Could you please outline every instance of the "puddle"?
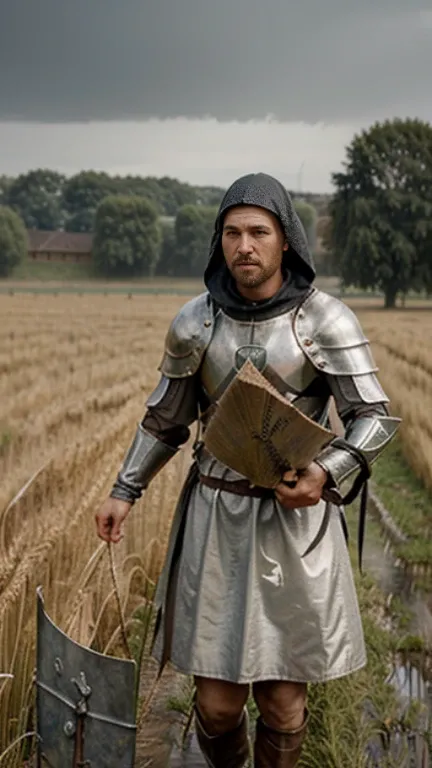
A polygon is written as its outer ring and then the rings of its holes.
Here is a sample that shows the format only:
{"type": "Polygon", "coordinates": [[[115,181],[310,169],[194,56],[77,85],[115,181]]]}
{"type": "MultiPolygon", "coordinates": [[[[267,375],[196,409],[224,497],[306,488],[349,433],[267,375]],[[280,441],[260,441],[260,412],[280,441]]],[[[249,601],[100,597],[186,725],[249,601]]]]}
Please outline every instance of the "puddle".
{"type": "MultiPolygon", "coordinates": [[[[387,739],[376,739],[369,747],[369,756],[368,768],[379,767],[384,756],[389,754],[399,768],[427,768],[431,765],[429,753],[424,734],[431,728],[432,708],[432,679],[430,665],[428,671],[422,660],[422,654],[406,653],[405,658],[399,657],[387,681],[395,688],[400,704],[399,715],[403,716],[415,702],[421,706],[411,731],[392,730],[387,739]]],[[[390,598],[396,596],[409,612],[411,620],[407,629],[407,633],[421,638],[432,646],[432,615],[427,597],[415,591],[404,570],[392,554],[389,548],[382,545],[378,537],[369,533],[365,540],[364,568],[371,573],[384,594],[390,598]]],[[[370,717],[374,717],[374,712],[369,712],[370,717]]]]}

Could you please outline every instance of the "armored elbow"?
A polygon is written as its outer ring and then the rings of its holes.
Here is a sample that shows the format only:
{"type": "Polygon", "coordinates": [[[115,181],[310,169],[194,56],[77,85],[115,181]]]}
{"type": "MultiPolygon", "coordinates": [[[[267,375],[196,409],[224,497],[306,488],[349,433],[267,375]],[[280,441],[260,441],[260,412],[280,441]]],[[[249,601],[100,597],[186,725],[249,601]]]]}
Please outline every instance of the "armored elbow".
{"type": "Polygon", "coordinates": [[[126,456],[110,495],[117,498],[134,503],[141,496],[142,492],[156,475],[179,450],[164,443],[139,425],[134,439],[126,456]]]}
{"type": "MultiPolygon", "coordinates": [[[[361,451],[370,465],[376,460],[388,443],[392,440],[399,426],[401,420],[395,417],[374,415],[356,419],[348,428],[345,435],[345,440],[355,448],[361,451]]],[[[319,455],[318,462],[329,474],[334,483],[338,486],[350,477],[359,468],[359,464],[354,455],[340,448],[335,448],[331,444],[319,455]]]]}

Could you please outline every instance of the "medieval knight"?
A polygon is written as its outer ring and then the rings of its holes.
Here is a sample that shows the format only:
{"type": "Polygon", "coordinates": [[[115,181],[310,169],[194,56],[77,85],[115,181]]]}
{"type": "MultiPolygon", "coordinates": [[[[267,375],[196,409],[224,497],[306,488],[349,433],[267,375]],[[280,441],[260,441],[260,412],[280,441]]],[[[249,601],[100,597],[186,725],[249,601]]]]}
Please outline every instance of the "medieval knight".
{"type": "Polygon", "coordinates": [[[168,659],[179,671],[196,677],[196,733],[208,765],[218,768],[240,768],[248,759],[248,729],[244,706],[251,683],[259,711],[254,751],[256,767],[291,768],[298,763],[308,717],[305,701],[306,684],[341,677],[362,668],[366,660],[361,621],[339,506],[320,498],[325,489],[341,500],[340,483],[356,476],[362,466],[358,456],[372,463],[395,433],[399,420],[388,415],[387,398],[376,378],[376,368],[368,343],[354,314],[340,301],[313,287],[315,272],[303,229],[283,185],[267,175],[257,174],[238,179],[227,192],[217,218],[205,280],[207,291],[185,304],[172,323],[166,338],[159,385],[147,401],[147,409],[109,498],[98,515],[99,534],[107,540],[118,541],[118,526],[152,479],[187,440],[192,423],[199,420],[205,432],[208,415],[245,360],[249,358],[279,391],[313,420],[327,423],[329,401],[333,396],[351,451],[331,443],[318,457],[314,468],[321,492],[307,504],[288,504],[282,490],[266,494],[210,455],[200,441],[196,446],[193,466],[179,500],[164,569],[159,581],[156,600],[160,615],[153,654],[164,664],[168,659]],[[276,289],[265,295],[259,292],[268,245],[280,236],[276,289]],[[315,547],[303,558],[325,515],[326,527],[315,547]]]}

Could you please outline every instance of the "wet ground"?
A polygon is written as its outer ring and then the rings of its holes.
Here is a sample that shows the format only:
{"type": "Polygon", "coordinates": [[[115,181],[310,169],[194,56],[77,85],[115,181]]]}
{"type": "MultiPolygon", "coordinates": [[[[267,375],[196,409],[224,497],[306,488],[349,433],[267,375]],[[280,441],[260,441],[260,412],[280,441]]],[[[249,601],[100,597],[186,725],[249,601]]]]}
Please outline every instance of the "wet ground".
{"type": "MultiPolygon", "coordinates": [[[[371,573],[388,599],[397,598],[410,614],[411,620],[407,629],[407,633],[417,636],[423,640],[428,647],[432,647],[432,597],[414,590],[413,586],[407,578],[403,568],[393,556],[389,547],[383,546],[380,540],[375,526],[370,526],[366,538],[364,560],[364,568],[371,573]]],[[[432,711],[432,679],[425,680],[423,692],[429,697],[431,713],[432,711]]]]}

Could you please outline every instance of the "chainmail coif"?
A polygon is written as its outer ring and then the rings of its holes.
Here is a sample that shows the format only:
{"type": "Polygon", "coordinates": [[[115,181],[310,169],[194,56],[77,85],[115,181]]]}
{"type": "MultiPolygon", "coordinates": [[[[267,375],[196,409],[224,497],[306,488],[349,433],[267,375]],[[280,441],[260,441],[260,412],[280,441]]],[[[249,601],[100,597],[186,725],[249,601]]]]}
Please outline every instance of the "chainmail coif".
{"type": "Polygon", "coordinates": [[[282,313],[302,302],[312,289],[311,285],[315,277],[315,269],[312,256],[309,251],[306,234],[289,195],[281,183],[271,176],[260,173],[245,176],[237,180],[228,190],[220,206],[211,243],[209,261],[204,276],[204,280],[213,301],[232,316],[240,320],[249,319],[253,316],[264,320],[282,313]],[[277,294],[269,299],[258,302],[251,302],[240,295],[225,262],[221,242],[224,217],[228,209],[240,205],[251,205],[264,208],[278,217],[290,249],[283,254],[283,266],[284,282],[277,294]]]}
{"type": "Polygon", "coordinates": [[[306,235],[300,220],[295,210],[291,197],[281,183],[273,177],[263,173],[245,175],[233,183],[224,196],[216,219],[215,230],[211,243],[209,264],[205,273],[206,282],[213,271],[219,268],[223,260],[221,245],[222,230],[224,217],[228,209],[240,205],[249,205],[261,207],[271,212],[278,217],[289,245],[289,249],[285,256],[287,266],[290,271],[303,275],[311,284],[315,277],[315,268],[312,256],[309,249],[306,235]]]}

